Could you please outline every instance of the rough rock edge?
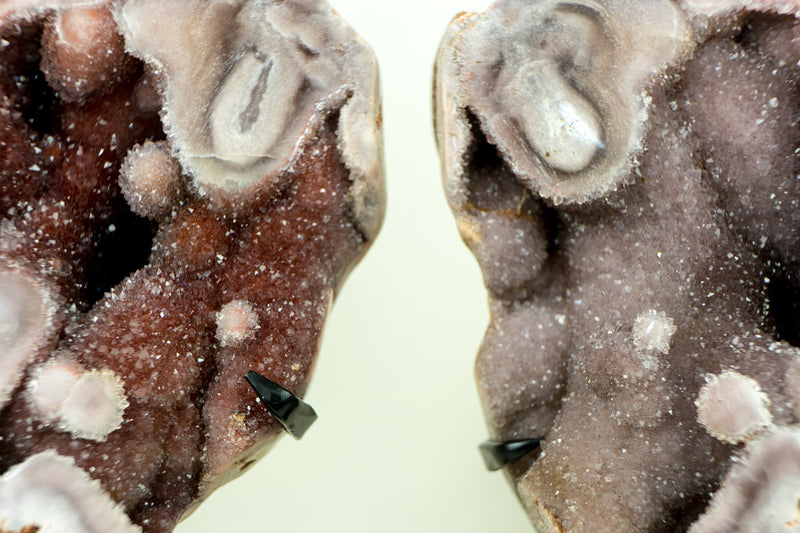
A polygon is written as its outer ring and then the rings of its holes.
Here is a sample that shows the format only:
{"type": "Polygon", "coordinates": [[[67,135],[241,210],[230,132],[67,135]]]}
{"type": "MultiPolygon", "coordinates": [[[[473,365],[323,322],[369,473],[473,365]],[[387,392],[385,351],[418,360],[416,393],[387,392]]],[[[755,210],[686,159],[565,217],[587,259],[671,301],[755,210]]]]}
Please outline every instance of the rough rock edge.
{"type": "Polygon", "coordinates": [[[247,449],[230,464],[228,468],[212,477],[204,476],[200,483],[196,497],[185,510],[178,521],[179,523],[191,516],[207,498],[219,488],[242,475],[247,469],[247,465],[253,465],[257,463],[273,448],[283,435],[282,433],[262,439],[255,445],[247,449]]]}
{"type": "Polygon", "coordinates": [[[559,521],[538,499],[534,494],[526,494],[519,493],[520,500],[524,503],[525,509],[536,533],[564,533],[559,521]]]}

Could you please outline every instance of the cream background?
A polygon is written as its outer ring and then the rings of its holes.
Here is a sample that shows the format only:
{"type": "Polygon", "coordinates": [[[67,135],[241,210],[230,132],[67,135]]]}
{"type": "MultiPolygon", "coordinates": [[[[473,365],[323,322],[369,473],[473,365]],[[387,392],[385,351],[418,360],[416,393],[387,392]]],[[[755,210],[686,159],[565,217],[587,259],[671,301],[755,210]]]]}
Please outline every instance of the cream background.
{"type": "Polygon", "coordinates": [[[488,320],[486,299],[477,265],[460,239],[440,188],[439,166],[432,129],[431,104],[431,70],[440,38],[452,17],[460,11],[483,11],[490,0],[408,0],[401,2],[366,0],[330,0],[334,7],[377,52],[382,80],[389,211],[380,237],[346,284],[329,317],[315,374],[307,398],[321,417],[300,442],[285,436],[263,461],[241,478],[219,490],[177,529],[176,533],[247,532],[315,533],[320,532],[379,533],[409,532],[512,533],[533,531],[501,473],[486,473],[476,447],[487,436],[473,378],[473,361],[488,320]]]}

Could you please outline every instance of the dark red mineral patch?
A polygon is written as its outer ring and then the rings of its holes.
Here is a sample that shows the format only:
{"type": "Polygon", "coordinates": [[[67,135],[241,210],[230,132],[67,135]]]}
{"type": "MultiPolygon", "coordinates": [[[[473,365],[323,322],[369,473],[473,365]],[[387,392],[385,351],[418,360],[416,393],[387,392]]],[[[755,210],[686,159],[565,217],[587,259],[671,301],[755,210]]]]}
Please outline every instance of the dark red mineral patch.
{"type": "MultiPolygon", "coordinates": [[[[371,180],[376,196],[366,203],[381,205],[380,174],[363,174],[344,140],[348,106],[360,99],[356,90],[331,91],[313,103],[314,111],[288,153],[278,155],[266,145],[264,155],[233,164],[219,151],[201,157],[179,141],[195,134],[176,118],[169,123],[169,103],[180,106],[173,65],[152,62],[146,53],[126,54],[126,38],[137,38],[135,23],[122,12],[141,3],[133,1],[114,9],[104,2],[91,7],[22,8],[0,22],[0,336],[0,472],[0,526],[13,529],[58,520],[41,500],[37,517],[14,500],[44,487],[67,495],[75,485],[109,500],[102,505],[149,532],[170,532],[189,507],[252,464],[283,431],[242,377],[252,369],[300,396],[306,392],[319,344],[322,325],[336,291],[370,242],[364,227],[376,230],[380,220],[360,220],[351,205],[363,201],[353,184],[371,180]],[[224,185],[199,190],[194,181],[197,170],[184,167],[195,157],[216,158],[231,176],[249,171],[247,189],[229,194],[224,185]],[[36,472],[51,462],[65,475],[51,487],[36,472]],[[244,165],[278,157],[260,178],[244,165]],[[120,31],[117,19],[135,28],[120,31]]],[[[332,25],[331,34],[356,55],[367,49],[321,1],[313,8],[332,25]]],[[[358,64],[339,65],[343,72],[358,67],[351,79],[374,77],[372,59],[358,64]]],[[[246,43],[225,51],[229,65],[257,45],[246,43]]],[[[258,125],[260,105],[254,100],[242,111],[258,125]]],[[[221,63],[218,83],[227,87],[241,80],[225,80],[232,70],[221,63]]],[[[303,78],[303,66],[288,62],[281,69],[303,78]]],[[[266,69],[260,91],[267,95],[273,89],[266,69]]],[[[118,531],[108,522],[98,523],[91,531],[118,531]]],[[[79,502],[69,512],[89,520],[79,502]]],[[[174,35],[157,44],[152,54],[160,54],[174,35]]],[[[217,2],[198,3],[199,17],[217,2]]],[[[181,65],[192,70],[191,58],[180,57],[181,65]]],[[[271,12],[258,13],[268,26],[271,12]]],[[[270,9],[291,9],[292,3],[270,9]]]]}

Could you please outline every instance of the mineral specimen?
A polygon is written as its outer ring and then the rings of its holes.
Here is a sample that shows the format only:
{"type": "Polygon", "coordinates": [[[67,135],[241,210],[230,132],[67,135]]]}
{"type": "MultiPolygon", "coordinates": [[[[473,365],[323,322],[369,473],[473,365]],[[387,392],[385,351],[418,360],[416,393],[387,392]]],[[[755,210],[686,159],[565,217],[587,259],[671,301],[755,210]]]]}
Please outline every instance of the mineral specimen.
{"type": "Polygon", "coordinates": [[[542,438],[539,448],[505,467],[506,474],[537,531],[625,532],[800,531],[800,242],[800,3],[786,0],[574,0],[500,0],[483,14],[461,14],[454,19],[438,53],[435,81],[436,126],[445,190],[461,235],[479,261],[490,297],[491,321],[476,361],[478,386],[493,443],[542,438]]]}
{"type": "Polygon", "coordinates": [[[0,345],[0,531],[168,531],[217,486],[239,475],[263,455],[284,430],[243,378],[251,370],[302,398],[308,385],[326,313],[337,290],[377,233],[383,216],[382,151],[376,65],[370,50],[323,0],[129,0],[125,1],[1,0],[0,15],[0,345]]]}

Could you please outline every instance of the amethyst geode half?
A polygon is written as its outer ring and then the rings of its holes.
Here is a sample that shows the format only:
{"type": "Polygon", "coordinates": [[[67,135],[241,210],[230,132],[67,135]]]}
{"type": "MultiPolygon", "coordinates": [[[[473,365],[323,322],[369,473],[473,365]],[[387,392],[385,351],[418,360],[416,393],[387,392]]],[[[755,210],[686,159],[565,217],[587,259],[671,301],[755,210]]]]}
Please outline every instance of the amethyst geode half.
{"type": "Polygon", "coordinates": [[[461,14],[453,21],[438,54],[436,78],[436,123],[445,190],[461,235],[479,260],[490,297],[491,320],[476,362],[477,383],[493,441],[543,438],[540,448],[504,469],[537,531],[627,532],[800,531],[800,158],[800,3],[787,1],[619,0],[537,1],[501,0],[483,14],[461,14]]]}
{"type": "Polygon", "coordinates": [[[323,0],[130,0],[126,1],[0,0],[0,441],[0,531],[168,531],[213,489],[250,467],[282,433],[282,427],[260,403],[243,376],[252,370],[302,397],[308,385],[325,316],[340,285],[377,234],[383,215],[383,173],[377,70],[371,50],[323,0]]]}

